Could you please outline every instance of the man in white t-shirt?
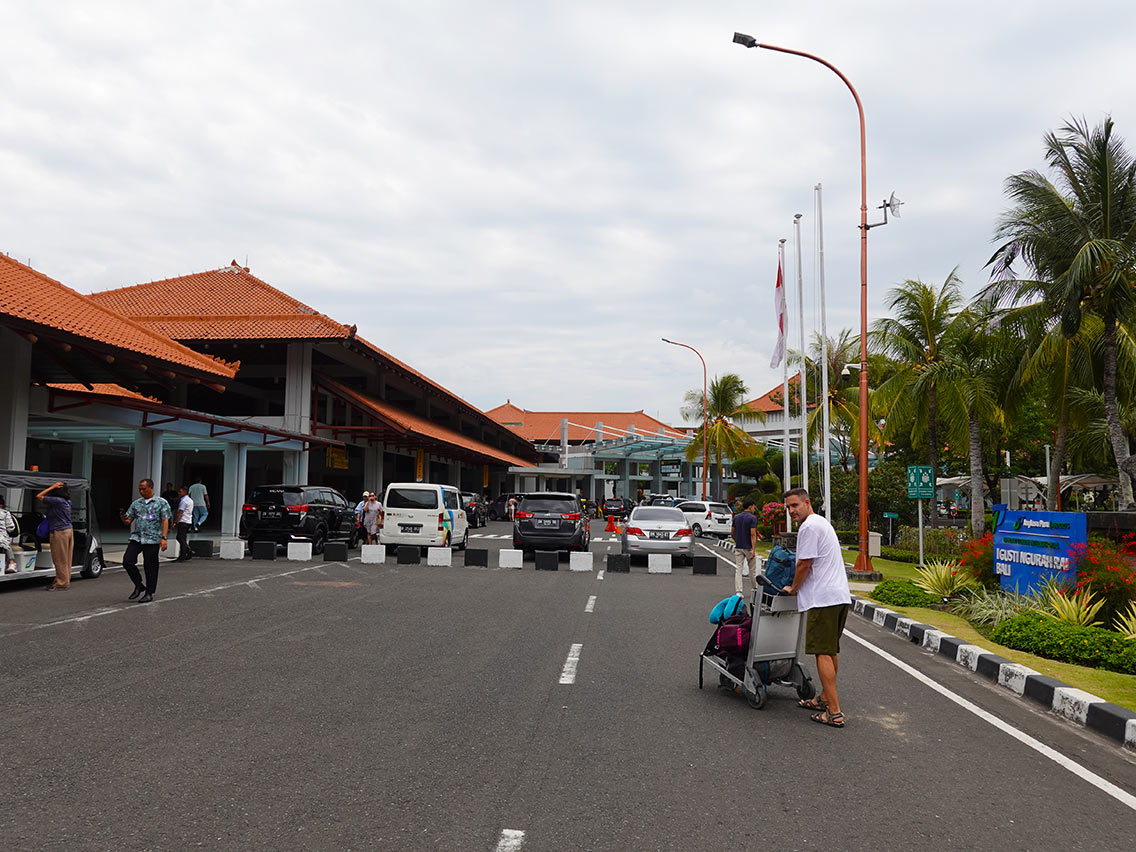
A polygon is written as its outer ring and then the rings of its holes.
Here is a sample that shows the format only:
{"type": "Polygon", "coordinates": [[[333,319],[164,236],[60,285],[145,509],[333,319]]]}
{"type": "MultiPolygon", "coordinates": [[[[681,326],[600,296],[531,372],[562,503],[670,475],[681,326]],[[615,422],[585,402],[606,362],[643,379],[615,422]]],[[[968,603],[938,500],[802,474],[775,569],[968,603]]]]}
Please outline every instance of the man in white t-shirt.
{"type": "Polygon", "coordinates": [[[184,485],[179,488],[179,498],[177,508],[173,513],[175,518],[177,539],[179,546],[179,555],[175,561],[180,562],[188,561],[193,555],[188,543],[188,533],[193,527],[193,521],[195,504],[193,499],[189,494],[189,489],[184,485]]]}
{"type": "Polygon", "coordinates": [[[836,689],[839,643],[851,604],[851,597],[843,557],[837,535],[829,521],[813,512],[808,492],[802,488],[794,488],[784,494],[785,504],[793,521],[798,524],[795,574],[792,584],[783,588],[787,593],[797,595],[798,610],[807,614],[805,652],[816,656],[817,669],[822,685],[821,693],[814,699],[800,701],[799,706],[816,711],[811,717],[813,721],[835,727],[844,727],[844,715],[840,710],[836,689]]]}

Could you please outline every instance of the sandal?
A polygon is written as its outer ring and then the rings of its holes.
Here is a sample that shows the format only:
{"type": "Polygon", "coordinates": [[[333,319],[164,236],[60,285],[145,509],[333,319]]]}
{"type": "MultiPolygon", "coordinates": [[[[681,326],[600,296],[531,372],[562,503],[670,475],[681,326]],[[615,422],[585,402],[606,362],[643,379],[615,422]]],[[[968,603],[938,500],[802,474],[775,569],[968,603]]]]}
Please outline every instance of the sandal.
{"type": "Polygon", "coordinates": [[[825,711],[828,707],[827,703],[815,698],[810,698],[797,701],[797,706],[804,709],[815,711],[825,711]]]}
{"type": "Polygon", "coordinates": [[[834,727],[841,728],[845,727],[844,715],[841,711],[834,714],[829,714],[827,708],[809,717],[812,721],[834,727]]]}

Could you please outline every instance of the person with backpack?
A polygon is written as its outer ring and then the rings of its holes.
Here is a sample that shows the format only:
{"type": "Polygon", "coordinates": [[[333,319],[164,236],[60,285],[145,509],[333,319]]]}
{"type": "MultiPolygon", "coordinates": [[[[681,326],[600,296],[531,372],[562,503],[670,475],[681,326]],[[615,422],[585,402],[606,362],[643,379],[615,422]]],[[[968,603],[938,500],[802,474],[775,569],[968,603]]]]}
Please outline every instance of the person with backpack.
{"type": "Polygon", "coordinates": [[[845,717],[841,711],[836,689],[839,643],[851,604],[851,599],[844,561],[838,538],[830,522],[825,518],[813,512],[808,492],[802,488],[794,488],[784,493],[785,504],[793,521],[798,525],[795,573],[791,584],[783,587],[785,593],[797,595],[798,610],[807,615],[805,653],[815,655],[822,690],[815,699],[802,700],[797,703],[803,708],[815,711],[811,716],[812,721],[839,728],[844,727],[845,717]]]}
{"type": "Polygon", "coordinates": [[[732,534],[735,546],[735,594],[744,597],[743,566],[748,565],[751,582],[756,588],[756,555],[757,529],[756,502],[748,498],[743,504],[743,511],[734,516],[732,523],[732,534]]]}

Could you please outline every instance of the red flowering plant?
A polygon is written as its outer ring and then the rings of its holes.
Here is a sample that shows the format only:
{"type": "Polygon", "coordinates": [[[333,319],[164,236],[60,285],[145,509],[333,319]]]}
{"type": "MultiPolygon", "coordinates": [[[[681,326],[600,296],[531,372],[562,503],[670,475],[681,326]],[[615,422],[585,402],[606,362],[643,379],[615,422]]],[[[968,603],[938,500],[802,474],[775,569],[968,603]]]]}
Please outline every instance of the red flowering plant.
{"type": "Polygon", "coordinates": [[[784,504],[779,502],[771,502],[763,505],[757,513],[762,525],[772,527],[774,531],[779,531],[784,527],[786,510],[784,504]]]}
{"type": "Polygon", "coordinates": [[[1118,543],[1102,538],[1094,538],[1086,544],[1075,544],[1070,547],[1071,558],[1076,576],[1075,589],[1078,593],[1087,590],[1105,601],[1098,617],[1107,625],[1112,624],[1119,613],[1126,609],[1130,602],[1136,601],[1136,535],[1128,534],[1118,543]]]}
{"type": "Polygon", "coordinates": [[[980,538],[969,541],[964,546],[962,555],[959,560],[959,571],[968,575],[977,583],[989,589],[996,589],[1000,587],[1000,581],[994,570],[994,559],[993,534],[988,532],[980,538]]]}

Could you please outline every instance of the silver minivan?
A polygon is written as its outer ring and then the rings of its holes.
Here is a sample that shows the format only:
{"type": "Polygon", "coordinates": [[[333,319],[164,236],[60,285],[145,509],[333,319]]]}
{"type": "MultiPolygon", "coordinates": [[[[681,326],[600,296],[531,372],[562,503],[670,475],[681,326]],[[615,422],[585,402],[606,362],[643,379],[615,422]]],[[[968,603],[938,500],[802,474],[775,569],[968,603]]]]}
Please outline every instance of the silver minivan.
{"type": "Polygon", "coordinates": [[[459,489],[455,486],[416,482],[388,484],[382,503],[383,507],[379,524],[379,543],[386,545],[415,545],[423,547],[452,546],[464,551],[468,543],[468,519],[462,506],[459,489]]]}

